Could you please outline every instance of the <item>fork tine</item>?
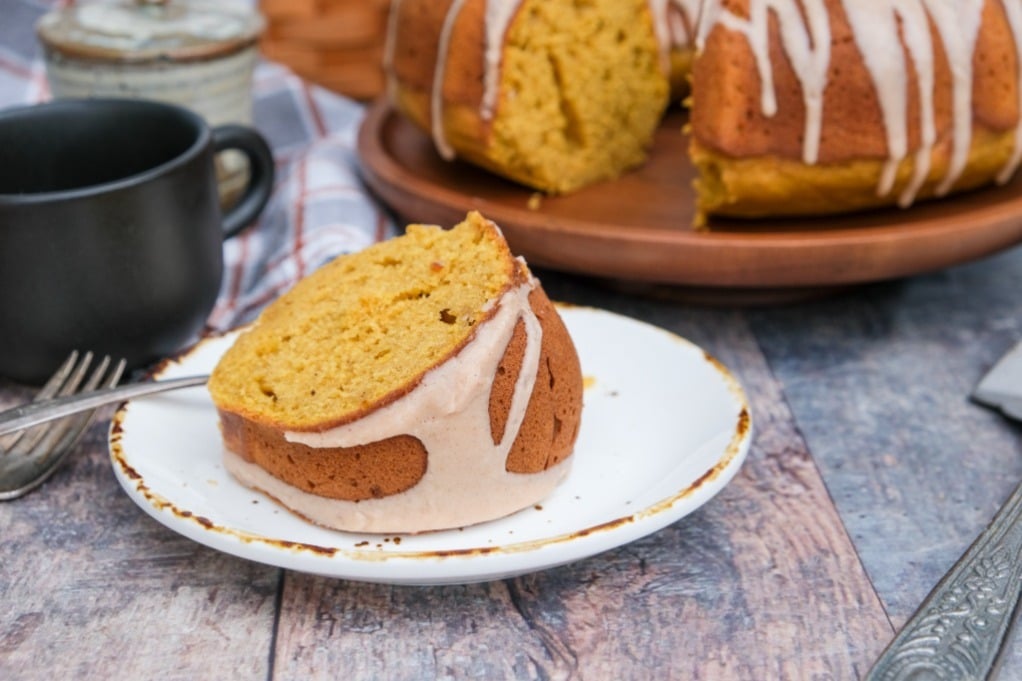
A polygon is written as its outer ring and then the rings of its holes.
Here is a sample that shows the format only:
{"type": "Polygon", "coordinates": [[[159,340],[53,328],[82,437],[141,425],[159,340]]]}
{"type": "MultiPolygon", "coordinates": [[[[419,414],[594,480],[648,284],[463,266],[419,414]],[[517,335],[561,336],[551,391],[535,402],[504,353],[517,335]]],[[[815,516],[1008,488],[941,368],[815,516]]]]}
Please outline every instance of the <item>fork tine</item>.
{"type": "Polygon", "coordinates": [[[90,351],[85,354],[80,363],[76,366],[71,374],[58,392],[58,395],[63,396],[73,394],[77,389],[86,373],[93,358],[93,353],[90,351]]]}
{"type": "MultiPolygon", "coordinates": [[[[67,432],[67,436],[59,443],[58,448],[68,448],[73,447],[79,438],[91,423],[97,409],[93,409],[63,419],[70,422],[67,432]]],[[[97,368],[90,379],[85,389],[90,391],[97,388],[111,361],[110,356],[105,356],[101,364],[101,368],[97,368]]],[[[106,381],[102,387],[109,388],[115,387],[119,381],[126,367],[126,361],[122,358],[114,367],[106,381]]]]}
{"type": "MultiPolygon", "coordinates": [[[[97,409],[75,414],[38,427],[45,430],[43,437],[34,444],[28,458],[32,459],[36,467],[49,469],[35,483],[34,487],[39,485],[54,472],[62,460],[77,443],[90,424],[97,409]]],[[[96,390],[106,374],[112,359],[107,355],[93,371],[82,390],[86,391],[96,390]]],[[[126,361],[121,358],[107,377],[102,387],[114,387],[119,381],[125,369],[126,361]]],[[[85,371],[81,367],[74,381],[77,385],[85,371]]]]}
{"type": "MultiPolygon", "coordinates": [[[[88,352],[78,365],[79,351],[73,350],[63,363],[34,397],[32,401],[37,402],[49,399],[58,394],[67,394],[62,391],[69,378],[81,381],[81,376],[87,368],[92,359],[92,353],[88,352]]],[[[42,427],[28,429],[14,434],[2,443],[1,449],[9,453],[26,454],[42,437],[47,431],[42,427]]]]}
{"type": "Polygon", "coordinates": [[[64,362],[41,389],[34,398],[33,401],[40,401],[53,397],[63,384],[66,379],[71,373],[78,359],[79,352],[73,349],[64,362]]]}
{"type": "Polygon", "coordinates": [[[108,355],[103,357],[98,366],[93,371],[85,385],[84,390],[90,391],[96,389],[111,362],[111,358],[108,355]]]}
{"type": "MultiPolygon", "coordinates": [[[[95,410],[92,410],[60,419],[40,426],[43,432],[35,441],[32,455],[41,457],[49,450],[55,450],[73,444],[67,436],[77,437],[87,426],[95,410]]],[[[91,360],[92,354],[88,352],[84,361],[73,373],[68,382],[60,391],[61,396],[73,394],[85,373],[91,360]]],[[[91,391],[96,389],[109,367],[111,360],[110,356],[105,356],[95,368],[84,386],[82,391],[91,391]]],[[[114,380],[118,380],[120,375],[118,371],[114,380]]]]}
{"type": "Polygon", "coordinates": [[[114,369],[109,378],[103,387],[106,388],[114,388],[120,380],[126,368],[126,359],[120,359],[114,368],[114,369]]]}

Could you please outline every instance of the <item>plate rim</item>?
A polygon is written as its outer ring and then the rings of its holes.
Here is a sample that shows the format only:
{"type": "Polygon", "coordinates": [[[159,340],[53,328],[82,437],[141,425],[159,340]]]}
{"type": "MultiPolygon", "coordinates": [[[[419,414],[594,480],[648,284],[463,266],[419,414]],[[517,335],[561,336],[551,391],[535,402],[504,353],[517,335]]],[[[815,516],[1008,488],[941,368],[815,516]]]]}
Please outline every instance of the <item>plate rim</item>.
{"type": "MultiPolygon", "coordinates": [[[[673,493],[626,515],[571,531],[523,541],[449,550],[385,551],[359,550],[338,545],[326,546],[255,534],[242,529],[220,525],[181,507],[146,485],[144,477],[135,470],[121,444],[133,401],[121,403],[112,417],[108,437],[108,451],[117,481],[136,505],[168,529],[215,550],[273,566],[331,577],[379,583],[416,585],[473,583],[543,570],[590,557],[654,533],[692,513],[718,494],[739,471],[752,444],[753,427],[747,394],[739,381],[722,362],[693,342],[664,328],[631,317],[593,307],[557,304],[561,312],[601,315],[641,327],[647,332],[659,332],[684,345],[711,368],[735,401],[736,421],[727,444],[708,470],[673,493]],[[570,544],[572,548],[552,560],[535,560],[545,553],[570,544]],[[386,563],[392,575],[373,574],[373,568],[386,563]],[[469,560],[474,569],[458,571],[444,568],[467,565],[469,560]]],[[[183,366],[192,355],[212,342],[225,342],[241,330],[237,329],[210,334],[175,357],[163,361],[151,374],[154,380],[175,366],[183,366]]],[[[403,536],[399,533],[337,533],[346,539],[403,536]]],[[[263,494],[245,488],[247,492],[264,500],[263,494]]],[[[187,390],[206,390],[201,386],[187,390]]]]}

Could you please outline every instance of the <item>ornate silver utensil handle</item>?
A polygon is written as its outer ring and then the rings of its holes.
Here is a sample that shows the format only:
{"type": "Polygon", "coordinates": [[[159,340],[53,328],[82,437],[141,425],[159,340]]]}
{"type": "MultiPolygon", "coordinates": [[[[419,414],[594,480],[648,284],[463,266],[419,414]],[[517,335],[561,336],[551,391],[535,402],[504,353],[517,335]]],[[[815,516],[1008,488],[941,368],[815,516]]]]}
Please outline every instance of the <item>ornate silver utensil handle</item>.
{"type": "Polygon", "coordinates": [[[1022,486],[1021,483],[998,512],[990,524],[930,593],[919,608],[881,655],[865,678],[869,681],[923,680],[979,680],[989,678],[1013,622],[1022,590],[1022,486]]]}

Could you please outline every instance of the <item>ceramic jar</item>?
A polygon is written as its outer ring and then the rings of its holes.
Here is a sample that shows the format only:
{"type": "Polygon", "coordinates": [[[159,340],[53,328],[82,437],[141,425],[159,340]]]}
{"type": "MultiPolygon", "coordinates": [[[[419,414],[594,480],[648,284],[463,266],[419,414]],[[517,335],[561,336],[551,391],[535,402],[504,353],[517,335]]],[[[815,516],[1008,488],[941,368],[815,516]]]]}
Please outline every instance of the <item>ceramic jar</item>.
{"type": "MultiPolygon", "coordinates": [[[[94,0],[72,4],[44,15],[37,24],[37,33],[45,49],[47,76],[54,98],[121,97],[150,99],[182,105],[202,115],[211,126],[233,123],[248,125],[252,122],[252,75],[258,56],[257,43],[266,22],[249,4],[219,0],[94,0]]],[[[242,156],[219,155],[218,170],[225,200],[244,183],[245,168],[242,156]]]]}

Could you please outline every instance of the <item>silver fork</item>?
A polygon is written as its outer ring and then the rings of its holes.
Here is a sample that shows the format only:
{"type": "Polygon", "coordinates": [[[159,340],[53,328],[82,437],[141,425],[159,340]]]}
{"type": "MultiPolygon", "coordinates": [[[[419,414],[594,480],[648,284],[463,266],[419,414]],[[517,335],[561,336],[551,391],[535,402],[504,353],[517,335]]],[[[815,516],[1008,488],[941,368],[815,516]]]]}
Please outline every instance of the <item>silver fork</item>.
{"type": "MultiPolygon", "coordinates": [[[[71,451],[90,423],[97,409],[93,408],[17,432],[0,441],[0,500],[8,500],[20,497],[37,487],[51,475],[71,451]]],[[[87,352],[80,360],[78,351],[74,351],[42,388],[32,402],[39,403],[75,394],[81,385],[81,392],[91,392],[101,387],[112,388],[120,380],[125,368],[124,359],[114,363],[108,355],[102,359],[82,385],[93,359],[93,353],[87,352]]]]}

